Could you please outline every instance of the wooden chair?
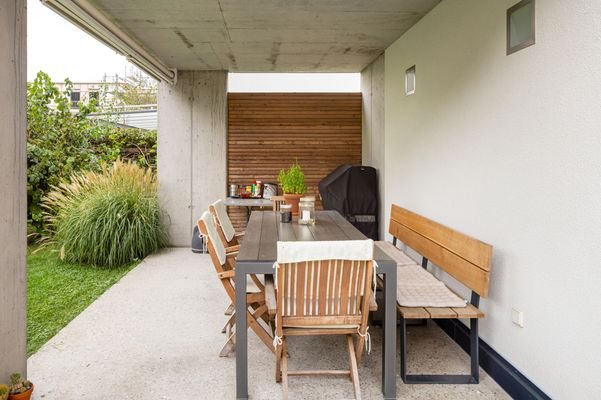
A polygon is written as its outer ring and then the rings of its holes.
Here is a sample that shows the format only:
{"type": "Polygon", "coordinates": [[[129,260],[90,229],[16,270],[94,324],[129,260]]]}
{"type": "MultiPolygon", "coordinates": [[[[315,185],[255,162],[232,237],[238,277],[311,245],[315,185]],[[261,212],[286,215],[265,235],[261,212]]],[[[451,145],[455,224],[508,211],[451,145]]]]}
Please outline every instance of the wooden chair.
{"type": "MultiPolygon", "coordinates": [[[[236,299],[234,282],[235,280],[235,253],[227,254],[219,238],[212,216],[206,211],[198,221],[197,224],[200,231],[208,240],[208,251],[218,277],[223,286],[230,301],[234,304],[236,299]]],[[[268,306],[266,302],[266,294],[264,285],[259,281],[257,285],[259,292],[247,293],[247,326],[251,328],[263,343],[273,352],[273,337],[264,326],[260,322],[261,319],[268,327],[270,324],[270,320],[268,312],[268,306]]],[[[229,319],[227,325],[227,339],[220,353],[220,356],[226,356],[235,346],[235,335],[234,331],[235,319],[235,312],[229,319]]]]}
{"type": "Polygon", "coordinates": [[[271,198],[273,211],[276,212],[280,211],[280,206],[283,204],[285,204],[285,200],[284,196],[272,196],[271,198]]]}
{"type": "Polygon", "coordinates": [[[225,205],[222,200],[217,200],[209,206],[209,211],[213,217],[215,222],[219,229],[217,229],[219,237],[224,246],[228,252],[239,250],[239,246],[244,235],[244,232],[238,233],[235,230],[227,212],[225,205]]]}
{"type": "Polygon", "coordinates": [[[357,366],[360,361],[368,329],[367,325],[373,278],[373,240],[368,240],[354,241],[288,242],[278,242],[276,313],[276,331],[274,342],[276,349],[276,382],[282,381],[284,398],[288,398],[288,377],[298,375],[332,375],[349,376],[353,384],[356,399],[361,398],[357,366]],[[346,335],[350,368],[346,370],[306,370],[288,371],[287,340],[288,336],[306,336],[309,335],[346,335]],[[358,338],[354,344],[353,337],[358,338]]]}
{"type": "MultiPolygon", "coordinates": [[[[240,248],[240,242],[245,233],[236,233],[227,213],[225,206],[222,200],[218,200],[209,206],[209,210],[217,227],[217,232],[221,242],[225,248],[227,254],[231,253],[238,252],[240,248]]],[[[250,275],[252,280],[258,287],[262,287],[263,284],[256,275],[250,275]]],[[[228,307],[224,313],[226,315],[232,315],[234,309],[234,305],[232,302],[228,307]]],[[[268,283],[273,285],[273,279],[268,283]]],[[[271,308],[269,310],[275,312],[275,309],[271,308]]]]}

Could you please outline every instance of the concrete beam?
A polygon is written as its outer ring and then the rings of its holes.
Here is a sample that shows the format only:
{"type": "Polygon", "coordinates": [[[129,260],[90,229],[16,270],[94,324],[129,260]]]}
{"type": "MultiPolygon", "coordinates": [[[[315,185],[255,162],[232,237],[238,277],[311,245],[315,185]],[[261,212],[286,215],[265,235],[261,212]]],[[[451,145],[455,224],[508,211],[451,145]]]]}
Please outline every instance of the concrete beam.
{"type": "Polygon", "coordinates": [[[197,220],[210,203],[226,195],[226,159],[227,71],[179,71],[177,85],[173,86],[163,83],[159,84],[158,135],[158,164],[159,196],[162,204],[168,215],[170,240],[170,244],[176,246],[190,246],[192,229],[197,220]]]}
{"type": "Polygon", "coordinates": [[[385,204],[383,200],[385,199],[385,183],[384,179],[385,173],[385,127],[384,123],[385,119],[385,57],[383,53],[361,72],[361,87],[363,103],[362,152],[362,164],[376,168],[378,174],[379,194],[380,203],[379,206],[379,229],[380,239],[384,239],[387,228],[385,204]]]}
{"type": "Polygon", "coordinates": [[[26,110],[25,106],[26,92],[26,0],[0,0],[0,122],[0,202],[0,299],[0,383],[8,382],[10,373],[15,372],[26,374],[26,269],[26,207],[27,203],[26,190],[26,110]]]}

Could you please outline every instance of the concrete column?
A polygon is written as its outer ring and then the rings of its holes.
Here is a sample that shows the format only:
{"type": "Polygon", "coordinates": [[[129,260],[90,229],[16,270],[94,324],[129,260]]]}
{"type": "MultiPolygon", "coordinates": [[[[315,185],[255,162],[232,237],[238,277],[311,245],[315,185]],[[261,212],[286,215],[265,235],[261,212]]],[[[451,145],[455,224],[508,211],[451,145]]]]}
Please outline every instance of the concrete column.
{"type": "Polygon", "coordinates": [[[385,173],[384,168],[385,147],[384,136],[385,131],[384,110],[385,93],[384,82],[384,74],[385,56],[382,54],[361,72],[361,87],[363,103],[362,152],[362,164],[376,168],[378,175],[380,206],[379,224],[380,228],[380,238],[383,239],[387,228],[387,224],[385,220],[386,211],[384,202],[385,194],[384,177],[385,173]]]}
{"type": "Polygon", "coordinates": [[[163,83],[159,84],[158,141],[158,163],[159,197],[168,215],[170,244],[174,246],[190,246],[191,232],[196,221],[212,202],[226,195],[227,71],[179,71],[177,84],[173,86],[163,83]]]}
{"type": "Polygon", "coordinates": [[[27,202],[26,189],[26,113],[25,109],[26,89],[26,0],[0,0],[0,199],[0,364],[0,383],[8,382],[10,373],[15,372],[26,374],[26,207],[27,202]]]}

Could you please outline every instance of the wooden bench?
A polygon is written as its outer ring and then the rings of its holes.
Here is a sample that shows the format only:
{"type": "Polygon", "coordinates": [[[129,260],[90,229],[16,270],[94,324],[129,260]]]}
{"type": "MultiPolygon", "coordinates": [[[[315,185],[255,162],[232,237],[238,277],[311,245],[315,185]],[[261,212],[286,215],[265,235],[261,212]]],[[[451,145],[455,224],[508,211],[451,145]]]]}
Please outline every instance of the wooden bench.
{"type": "MultiPolygon", "coordinates": [[[[396,205],[392,205],[389,232],[393,237],[393,251],[402,252],[396,248],[397,239],[423,256],[422,266],[425,270],[430,262],[450,275],[463,285],[472,290],[470,302],[464,307],[405,307],[398,304],[398,311],[400,315],[401,357],[401,377],[405,383],[443,383],[452,384],[479,383],[479,373],[478,319],[483,318],[485,313],[478,309],[480,297],[488,297],[492,252],[492,246],[428,219],[396,205]],[[470,375],[408,375],[406,367],[407,359],[406,320],[419,319],[438,319],[463,318],[470,320],[470,343],[471,371],[470,375]]],[[[389,254],[394,258],[399,255],[389,254]]]]}

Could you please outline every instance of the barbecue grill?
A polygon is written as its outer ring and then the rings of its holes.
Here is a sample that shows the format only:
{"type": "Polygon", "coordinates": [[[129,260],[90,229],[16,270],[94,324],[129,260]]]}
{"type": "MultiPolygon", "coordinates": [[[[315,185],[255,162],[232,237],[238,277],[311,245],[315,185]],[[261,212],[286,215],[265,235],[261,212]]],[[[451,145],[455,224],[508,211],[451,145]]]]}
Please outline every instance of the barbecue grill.
{"type": "Polygon", "coordinates": [[[327,210],[336,210],[365,235],[374,240],[378,240],[378,187],[377,176],[375,168],[367,166],[354,166],[346,164],[340,166],[322,180],[319,184],[319,190],[323,207],[327,210]]]}

